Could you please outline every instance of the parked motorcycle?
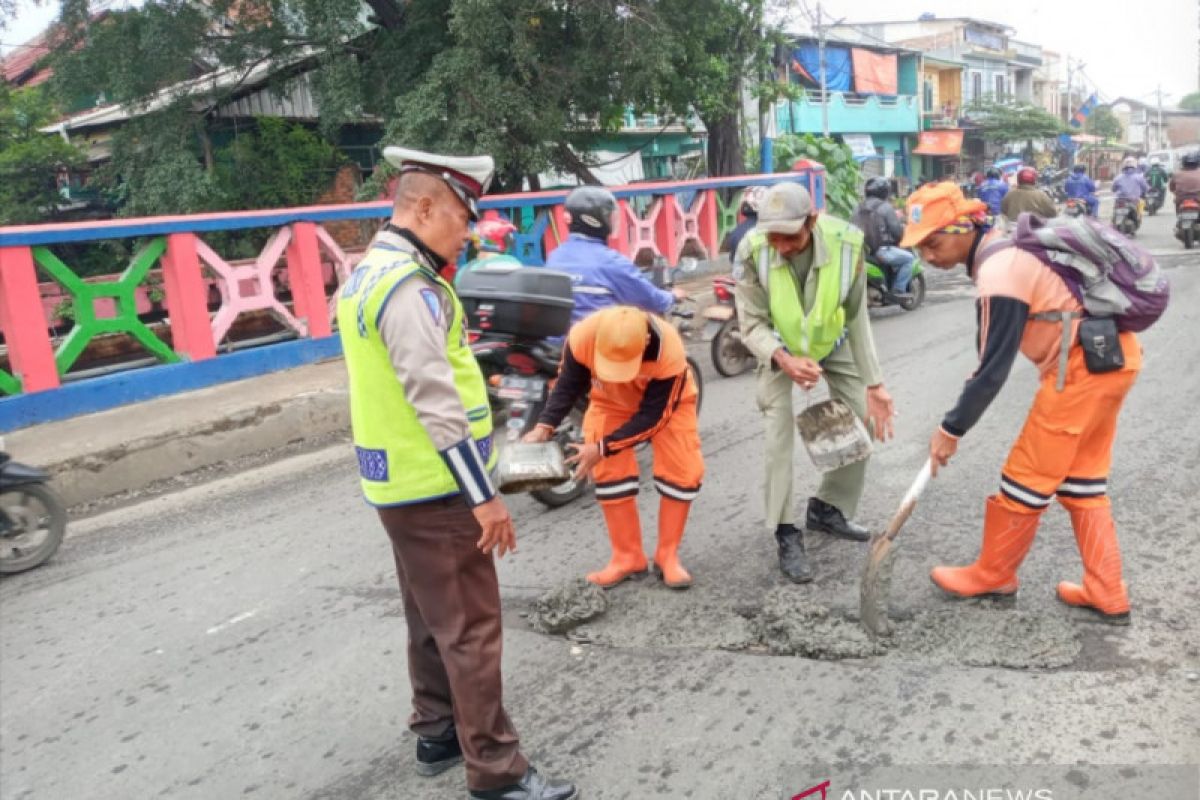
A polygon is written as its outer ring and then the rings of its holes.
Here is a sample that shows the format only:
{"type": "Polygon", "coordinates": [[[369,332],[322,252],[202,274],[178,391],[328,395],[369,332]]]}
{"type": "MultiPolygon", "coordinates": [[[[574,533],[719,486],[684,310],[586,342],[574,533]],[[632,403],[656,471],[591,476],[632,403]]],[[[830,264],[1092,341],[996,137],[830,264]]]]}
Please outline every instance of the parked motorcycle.
{"type": "Polygon", "coordinates": [[[1175,228],[1175,237],[1181,241],[1186,249],[1191,249],[1200,238],[1200,200],[1188,198],[1183,200],[1179,203],[1175,228]]]}
{"type": "Polygon", "coordinates": [[[1162,189],[1151,187],[1146,196],[1146,213],[1154,217],[1164,204],[1165,194],[1162,189]]]}
{"type": "Polygon", "coordinates": [[[63,501],[49,485],[49,476],[45,471],[13,461],[9,455],[0,450],[0,573],[15,573],[34,568],[47,560],[57,551],[64,537],[67,515],[63,501]]]}
{"type": "Polygon", "coordinates": [[[1066,202],[1064,214],[1069,217],[1075,218],[1087,216],[1088,210],[1086,199],[1078,198],[1069,198],[1066,202]]]}
{"type": "Polygon", "coordinates": [[[735,279],[728,275],[719,275],[713,279],[712,285],[715,301],[704,310],[703,315],[707,319],[703,337],[711,342],[711,355],[714,366],[718,373],[726,377],[734,377],[752,368],[755,359],[742,342],[734,298],[735,279]]]}
{"type": "Polygon", "coordinates": [[[926,283],[925,270],[919,257],[915,258],[907,297],[898,296],[888,288],[889,283],[887,268],[869,256],[865,256],[868,283],[867,287],[869,306],[874,307],[896,305],[907,311],[915,310],[924,302],[926,294],[926,283]]]}
{"type": "Polygon", "coordinates": [[[1112,226],[1128,237],[1133,237],[1140,226],[1140,221],[1137,209],[1137,201],[1124,198],[1117,198],[1114,204],[1112,226]]]}

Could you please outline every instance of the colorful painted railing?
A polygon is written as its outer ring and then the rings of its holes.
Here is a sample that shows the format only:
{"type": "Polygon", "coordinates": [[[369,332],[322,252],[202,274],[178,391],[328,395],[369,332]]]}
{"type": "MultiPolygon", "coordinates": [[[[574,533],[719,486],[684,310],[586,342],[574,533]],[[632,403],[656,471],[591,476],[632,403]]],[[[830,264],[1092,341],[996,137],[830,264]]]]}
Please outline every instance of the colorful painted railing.
{"type": "MultiPolygon", "coordinates": [[[[10,368],[0,373],[0,431],[306,363],[339,353],[330,306],[331,296],[353,267],[353,259],[328,234],[322,224],[347,220],[381,220],[390,214],[389,202],[51,225],[0,228],[0,332],[4,336],[10,368]],[[81,379],[71,371],[88,343],[99,335],[128,335],[164,366],[81,379]],[[84,280],[52,250],[55,245],[135,238],[141,245],[121,275],[84,280]],[[269,312],[298,340],[217,355],[235,319],[252,312],[269,312]],[[223,259],[203,239],[204,234],[255,228],[275,229],[258,257],[246,263],[223,259]],[[38,267],[70,297],[74,326],[67,336],[55,339],[38,278],[38,267]],[[147,279],[152,273],[169,323],[169,340],[138,317],[146,311],[147,279]],[[291,306],[279,296],[281,263],[291,306]],[[210,308],[210,289],[214,281],[220,295],[216,309],[210,308]]],[[[714,259],[724,236],[736,222],[741,189],[792,179],[808,186],[819,208],[824,204],[824,169],[809,162],[799,172],[679,182],[640,184],[613,188],[621,207],[611,245],[632,258],[661,256],[676,264],[683,255],[714,259]]],[[[516,223],[515,254],[527,264],[540,265],[567,234],[562,191],[488,197],[480,204],[487,215],[503,215],[516,223]]]]}

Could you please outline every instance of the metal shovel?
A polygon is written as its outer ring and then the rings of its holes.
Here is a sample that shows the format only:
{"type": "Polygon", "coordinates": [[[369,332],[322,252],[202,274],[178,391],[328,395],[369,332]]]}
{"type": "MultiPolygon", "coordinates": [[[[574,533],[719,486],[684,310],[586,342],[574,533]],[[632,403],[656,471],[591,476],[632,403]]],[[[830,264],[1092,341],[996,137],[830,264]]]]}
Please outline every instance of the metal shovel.
{"type": "Polygon", "coordinates": [[[890,625],[887,612],[887,605],[890,588],[892,543],[899,532],[914,510],[918,499],[929,482],[931,475],[931,463],[928,459],[910,487],[885,531],[874,535],[870,542],[868,559],[864,569],[860,591],[860,618],[867,631],[874,636],[890,634],[890,625]]]}
{"type": "Polygon", "coordinates": [[[811,459],[819,471],[826,472],[864,460],[870,456],[872,447],[869,435],[863,422],[843,400],[830,399],[808,407],[795,418],[800,436],[811,459]]]}

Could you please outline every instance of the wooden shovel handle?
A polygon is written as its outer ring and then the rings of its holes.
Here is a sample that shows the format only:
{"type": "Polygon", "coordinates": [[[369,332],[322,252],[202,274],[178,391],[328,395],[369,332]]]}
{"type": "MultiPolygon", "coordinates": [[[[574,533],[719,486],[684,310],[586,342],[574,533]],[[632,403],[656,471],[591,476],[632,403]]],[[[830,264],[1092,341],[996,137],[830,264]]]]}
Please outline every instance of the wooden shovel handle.
{"type": "Polygon", "coordinates": [[[914,511],[917,501],[929,482],[932,468],[931,461],[927,460],[906,494],[884,533],[883,538],[889,541],[893,540],[914,511]]]}

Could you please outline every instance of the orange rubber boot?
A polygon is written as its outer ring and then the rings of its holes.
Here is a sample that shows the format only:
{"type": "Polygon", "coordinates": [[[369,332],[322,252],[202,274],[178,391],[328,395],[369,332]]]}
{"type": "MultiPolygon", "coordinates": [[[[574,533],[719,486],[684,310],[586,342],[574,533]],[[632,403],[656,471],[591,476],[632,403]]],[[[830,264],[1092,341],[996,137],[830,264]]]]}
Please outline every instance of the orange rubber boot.
{"type": "Polygon", "coordinates": [[[648,565],[642,546],[641,526],[636,496],[601,503],[612,548],[612,557],[604,569],[586,575],[587,580],[605,589],[613,587],[631,576],[646,571],[648,565]]]}
{"type": "Polygon", "coordinates": [[[1097,508],[1071,509],[1070,514],[1084,568],[1083,585],[1066,582],[1059,583],[1056,594],[1063,603],[1092,610],[1109,624],[1128,625],[1130,620],[1130,607],[1126,585],[1121,578],[1122,566],[1116,531],[1110,508],[1106,506],[1097,508]]]}
{"type": "Polygon", "coordinates": [[[935,567],[931,573],[932,581],[947,593],[962,597],[1015,594],[1019,586],[1016,572],[1032,544],[1040,519],[1040,514],[1020,514],[1007,509],[995,497],[989,497],[987,501],[981,551],[975,563],[964,567],[935,567]]]}
{"type": "Polygon", "coordinates": [[[658,544],[654,558],[654,563],[660,571],[664,583],[669,587],[675,589],[687,589],[691,584],[691,576],[680,563],[678,557],[678,549],[682,539],[691,503],[664,496],[660,499],[658,544]]]}

